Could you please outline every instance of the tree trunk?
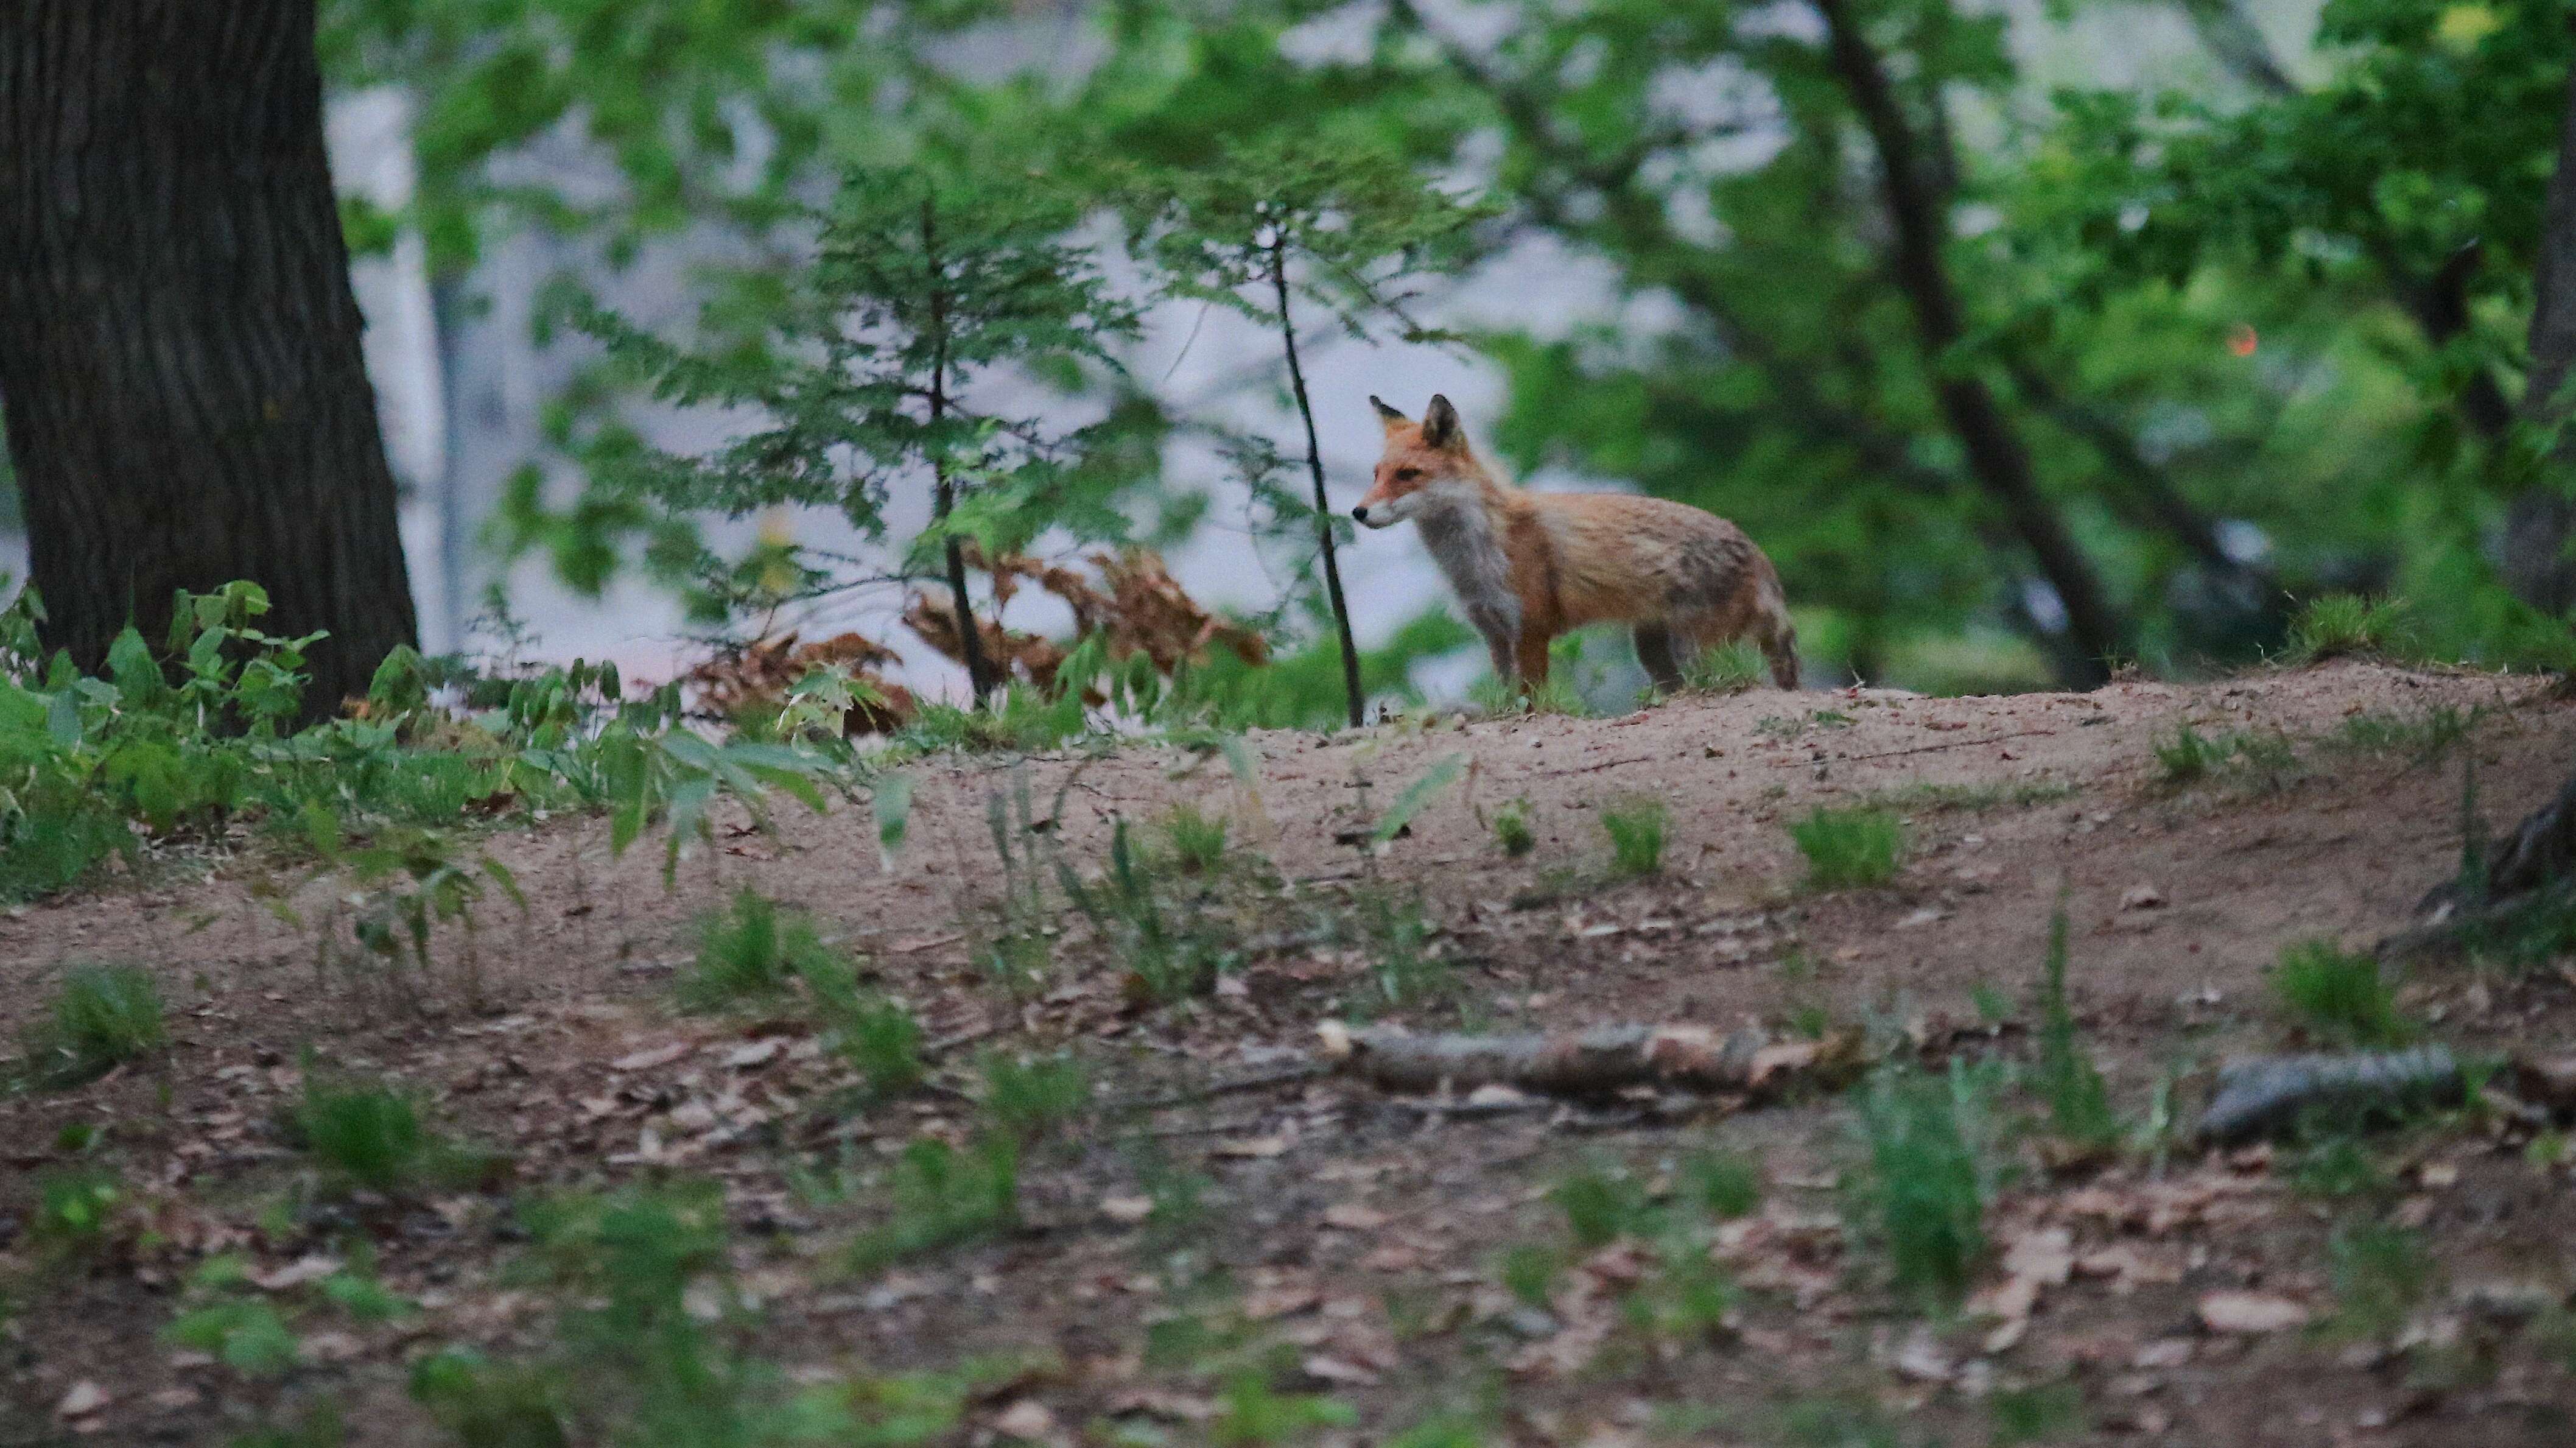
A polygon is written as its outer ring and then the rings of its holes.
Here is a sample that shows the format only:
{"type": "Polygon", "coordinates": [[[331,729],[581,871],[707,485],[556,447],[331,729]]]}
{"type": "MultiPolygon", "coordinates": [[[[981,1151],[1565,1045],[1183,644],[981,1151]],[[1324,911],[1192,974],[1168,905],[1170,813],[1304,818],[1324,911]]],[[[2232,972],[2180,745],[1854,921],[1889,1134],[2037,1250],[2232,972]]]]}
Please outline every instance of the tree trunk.
{"type": "Polygon", "coordinates": [[[1890,270],[1914,313],[1921,352],[1942,411],[1974,474],[2032,555],[2065,609],[2070,634],[2083,656],[2074,682],[2091,685],[2108,679],[2110,659],[2123,652],[2128,628],[2110,603],[2095,570],[2040,489],[2027,447],[1985,383],[1953,360],[1966,332],[1964,316],[1943,256],[1948,217],[1926,178],[1917,138],[1879,54],[1862,34],[1846,0],[1812,0],[1826,26],[1829,64],[1854,105],[1878,155],[1881,184],[1893,237],[1890,270]]]}
{"type": "Polygon", "coordinates": [[[0,397],[25,502],[33,578],[48,608],[47,641],[93,669],[128,621],[158,646],[176,589],[210,590],[236,578],[260,582],[271,597],[270,632],[330,631],[312,651],[307,713],[322,716],[363,688],[385,652],[418,636],[397,525],[396,490],[383,450],[324,143],[313,0],[0,0],[0,397]]]}
{"type": "MultiPolygon", "coordinates": [[[[2570,370],[2576,363],[2576,71],[2572,73],[2556,168],[2549,185],[2535,268],[2535,303],[2529,331],[2529,369],[2520,411],[2524,421],[2543,426],[2565,423],[2570,413],[2570,370]]],[[[2576,510],[2563,486],[2568,469],[2576,464],[2576,435],[2562,435],[2539,472],[2509,506],[2502,564],[2506,582],[2519,599],[2546,613],[2563,616],[2576,602],[2576,563],[2567,556],[2571,531],[2576,529],[2576,510]]]]}
{"type": "Polygon", "coordinates": [[[1364,701],[1358,656],[1337,561],[1331,514],[1317,433],[1299,356],[1291,311],[1291,296],[1285,277],[1285,238],[1271,246],[1271,267],[1286,362],[1291,379],[1294,399],[1304,424],[1321,558],[1337,639],[1345,688],[1348,722],[1354,729],[1364,725],[1364,701]]]}

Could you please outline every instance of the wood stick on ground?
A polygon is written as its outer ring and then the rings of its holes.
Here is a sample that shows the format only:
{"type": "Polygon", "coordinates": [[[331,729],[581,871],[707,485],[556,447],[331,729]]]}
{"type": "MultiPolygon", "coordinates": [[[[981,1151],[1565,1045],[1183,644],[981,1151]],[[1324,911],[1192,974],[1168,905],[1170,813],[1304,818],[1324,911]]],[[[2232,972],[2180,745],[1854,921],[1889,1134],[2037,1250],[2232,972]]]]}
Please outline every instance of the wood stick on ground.
{"type": "Polygon", "coordinates": [[[1755,1029],[1726,1036],[1699,1026],[1622,1024],[1576,1031],[1506,1035],[1412,1034],[1398,1028],[1376,1027],[1354,1032],[1331,1022],[1320,1029],[1326,1054],[1346,1073],[1391,1091],[1464,1093],[1491,1084],[1562,1096],[1598,1096],[1634,1086],[1662,1086],[1770,1100],[1795,1082],[1844,1080],[1865,1063],[1857,1036],[1777,1043],[1755,1029]]]}

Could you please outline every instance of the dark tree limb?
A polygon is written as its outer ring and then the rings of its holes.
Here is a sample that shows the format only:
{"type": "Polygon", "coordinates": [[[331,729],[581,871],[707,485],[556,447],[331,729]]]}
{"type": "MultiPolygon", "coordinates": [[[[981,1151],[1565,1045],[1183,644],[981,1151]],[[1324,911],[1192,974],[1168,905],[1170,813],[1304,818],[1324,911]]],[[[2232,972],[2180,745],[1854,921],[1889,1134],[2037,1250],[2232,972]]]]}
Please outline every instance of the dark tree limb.
{"type": "Polygon", "coordinates": [[[1983,380],[1960,366],[1955,355],[1968,332],[1944,253],[1948,215],[1926,170],[1920,139],[1878,52],[1863,34],[1847,0],[1811,0],[1826,26],[1828,62],[1858,113],[1878,155],[1878,174],[1893,236],[1889,259],[1891,274],[1914,312],[1919,345],[1941,408],[1981,485],[2035,560],[2066,611],[2069,630],[2084,656],[2078,683],[2106,682],[2110,659],[2122,653],[2130,630],[2110,601],[2097,572],[2040,488],[2027,446],[1983,380]]]}
{"type": "MultiPolygon", "coordinates": [[[[2571,414],[2570,371],[2576,364],[2576,70],[2571,72],[2557,163],[2549,185],[2535,265],[2535,302],[2529,330],[2529,368],[2520,419],[2538,429],[2562,428],[2571,414]]],[[[2576,505],[2568,497],[2562,481],[2576,461],[2576,438],[2561,438],[2535,476],[2509,506],[2502,562],[2505,582],[2522,601],[2550,615],[2564,615],[2576,602],[2576,561],[2568,557],[2571,534],[2576,532],[2576,505]]]]}
{"type": "Polygon", "coordinates": [[[1701,1027],[1622,1024],[1577,1031],[1504,1035],[1445,1034],[1417,1035],[1386,1027],[1326,1032],[1326,1052],[1338,1059],[1340,1070],[1390,1091],[1466,1093],[1490,1085],[1565,1096],[1598,1096],[1637,1086],[1660,1086],[1770,1100],[1795,1082],[1841,1081],[1864,1065],[1858,1040],[1775,1042],[1758,1030],[1723,1036],[1701,1027]]]}

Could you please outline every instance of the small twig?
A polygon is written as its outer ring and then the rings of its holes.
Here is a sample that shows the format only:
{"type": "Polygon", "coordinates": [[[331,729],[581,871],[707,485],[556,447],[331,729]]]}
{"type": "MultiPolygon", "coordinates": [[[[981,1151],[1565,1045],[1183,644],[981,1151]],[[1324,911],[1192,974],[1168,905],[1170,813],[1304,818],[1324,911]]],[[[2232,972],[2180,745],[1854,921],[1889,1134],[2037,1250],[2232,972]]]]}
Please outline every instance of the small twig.
{"type": "Polygon", "coordinates": [[[981,1025],[963,1030],[927,1043],[921,1048],[924,1058],[935,1058],[965,1046],[977,1043],[1001,1032],[1006,1027],[1007,1021],[989,1021],[981,1025]]]}
{"type": "Polygon", "coordinates": [[[1631,765],[1657,762],[1653,756],[1615,760],[1593,764],[1539,772],[1539,777],[1554,777],[1589,773],[1631,765]]]}
{"type": "Polygon", "coordinates": [[[2013,739],[2036,736],[2053,736],[2057,731],[2053,729],[2030,729],[1974,739],[1958,740],[1898,750],[1866,754],[1838,756],[1837,762],[1848,763],[1897,757],[1964,747],[1998,743],[2013,739]]]}
{"type": "Polygon", "coordinates": [[[1156,1095],[1122,1098],[1105,1103],[1102,1109],[1107,1112],[1124,1113],[1192,1104],[1219,1096],[1251,1091],[1315,1078],[1328,1074],[1331,1068],[1320,1062],[1302,1061],[1294,1065],[1213,1083],[1200,1087],[1156,1095]]]}

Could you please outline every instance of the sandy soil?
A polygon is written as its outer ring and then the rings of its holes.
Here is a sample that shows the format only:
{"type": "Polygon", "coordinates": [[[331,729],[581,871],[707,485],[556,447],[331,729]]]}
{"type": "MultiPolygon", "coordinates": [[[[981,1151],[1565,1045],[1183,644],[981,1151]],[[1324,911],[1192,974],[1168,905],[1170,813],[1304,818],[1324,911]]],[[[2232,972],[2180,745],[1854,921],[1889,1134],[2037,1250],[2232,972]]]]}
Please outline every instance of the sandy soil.
{"type": "MultiPolygon", "coordinates": [[[[1207,1441],[1229,1377],[1217,1359],[1149,1353],[1158,1325],[1200,1320],[1285,1353],[1280,1381],[1347,1403],[1357,1420],[1301,1436],[1369,1444],[1444,1412],[1505,1443],[1989,1442],[2044,1398],[2052,1440],[2192,1444],[2532,1444],[2576,1442],[2576,1383],[2547,1311],[2576,1285],[2569,1171],[2520,1132],[2474,1118],[2377,1139],[2385,1187],[2352,1199],[2299,1191],[2292,1150],[2145,1151],[2057,1171],[2026,1141],[1990,1212],[1981,1288],[2037,1287],[1998,1315],[1926,1318],[1893,1293],[1836,1184],[1858,1159],[1848,1101],[1822,1091],[1759,1110],[1655,1094],[1490,1113],[1445,1109],[1332,1076],[1247,1085],[1311,1054],[1317,1022],[1364,1013],[1427,1028],[1509,1029],[1633,1021],[1863,1030],[1886,1048],[1935,1058],[2027,1060],[2030,997],[2055,899],[2068,902],[2076,1015],[2124,1113],[2143,1118],[2164,1082],[2186,1107],[2218,1059],[2298,1042],[2265,977],[2285,943],[2320,936],[2366,947],[2457,865],[2462,755],[2474,755],[2490,826],[2504,825],[2566,777],[2576,710],[2530,680],[2347,663],[2191,687],[2129,681],[2089,694],[1960,699],[1772,691],[1671,702],[1627,718],[1403,721],[1340,737],[1257,734],[1251,789],[1219,757],[1172,749],[918,765],[906,846],[884,864],[866,804],[734,825],[666,889],[652,843],[612,859],[600,821],[567,819],[488,841],[529,896],[440,935],[429,982],[399,991],[351,949],[330,889],[244,861],[144,878],[0,919],[0,1029],[18,1030],[67,962],[131,959],[156,972],[175,1027],[168,1057],[69,1092],[0,1097],[0,1212],[28,1219],[41,1175],[75,1163],[64,1127],[94,1123],[150,1232],[76,1261],[0,1237],[9,1280],[0,1441],[217,1442],[328,1400],[360,1443],[447,1442],[402,1393],[409,1361],[451,1342],[525,1355],[551,1340],[552,1308],[515,1279],[512,1195],[693,1173],[723,1182],[761,1354],[796,1379],[931,1368],[1003,1351],[1045,1362],[974,1400],[957,1441],[1207,1441]],[[1092,873],[1119,817],[1147,825],[1181,802],[1231,817],[1234,843],[1268,863],[1205,892],[1245,955],[1212,995],[1154,1007],[1059,900],[1053,978],[1015,997],[976,958],[1005,887],[987,807],[1025,782],[1050,851],[1092,873]],[[680,1015],[670,1002],[699,914],[742,885],[811,909],[946,1048],[929,1089],[863,1109],[799,1015],[680,1015]],[[853,1276],[845,1245],[884,1214],[873,1193],[815,1191],[817,1171],[868,1181],[905,1140],[968,1129],[976,1051],[1066,1049],[1090,1064],[1104,1108],[1028,1159],[1018,1232],[853,1276]],[[1644,1243],[1578,1249],[1546,1189],[1576,1170],[1622,1170],[1659,1187],[1689,1151],[1750,1151],[1768,1182],[1760,1214],[1714,1233],[1739,1297],[1719,1329],[1655,1332],[1626,1311],[1662,1270],[1644,1243]],[[411,1202],[304,1205],[311,1175],[275,1125],[306,1051],[339,1070],[385,1070],[427,1095],[444,1127],[509,1154],[515,1179],[411,1202]],[[267,1294],[307,1338],[304,1366],[257,1381],[165,1339],[197,1259],[239,1250],[266,1273],[316,1257],[345,1260],[358,1237],[418,1315],[355,1325],[287,1284],[267,1294]],[[2212,1293],[2337,1311],[2329,1236],[2361,1218],[2420,1228],[2436,1266],[2399,1342],[2315,1326],[2228,1332],[2206,1320],[2212,1293]],[[1910,848],[1890,885],[1810,893],[1786,826],[1816,806],[1878,800],[1906,813],[1910,848]],[[1386,1011],[1370,952],[1336,922],[1418,896],[1457,986],[1435,1005],[1386,1011]],[[2161,784],[2152,745],[2182,725],[2285,736],[2299,763],[2275,776],[2161,784]],[[2435,707],[2482,711],[2469,743],[2438,764],[2331,742],[2347,718],[2419,719],[2435,707]],[[1671,834],[1657,876],[1606,884],[1600,812],[1640,796],[1668,802],[1671,834]],[[1380,852],[1365,838],[1403,788],[1452,755],[1470,766],[1380,852]],[[1135,1224],[1133,1201],[1176,1173],[1203,1179],[1202,1212],[1179,1225],[1135,1224]],[[1544,1309],[1505,1291],[1505,1254],[1536,1243],[1566,1259],[1544,1309]],[[1507,859],[1488,823],[1523,800],[1538,844],[1507,859]],[[58,1413],[84,1382],[104,1403],[58,1413]]],[[[2538,1051],[2568,1043],[2576,994],[2566,977],[2421,968],[2401,999],[2453,1046],[2538,1051]]]]}

